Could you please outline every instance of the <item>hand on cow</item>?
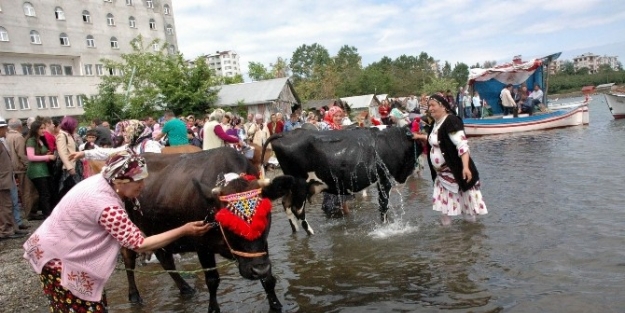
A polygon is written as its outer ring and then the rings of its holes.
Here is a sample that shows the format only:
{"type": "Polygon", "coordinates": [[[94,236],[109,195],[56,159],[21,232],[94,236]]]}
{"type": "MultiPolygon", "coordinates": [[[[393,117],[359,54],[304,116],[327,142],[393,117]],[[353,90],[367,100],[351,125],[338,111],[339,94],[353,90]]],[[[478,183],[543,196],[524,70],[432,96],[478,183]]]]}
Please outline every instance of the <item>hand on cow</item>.
{"type": "Polygon", "coordinates": [[[193,222],[190,222],[184,225],[185,234],[188,236],[200,236],[206,233],[211,227],[211,225],[209,224],[204,223],[204,221],[197,221],[193,222]]]}
{"type": "Polygon", "coordinates": [[[69,158],[70,161],[73,161],[75,159],[80,159],[84,157],[85,155],[84,151],[79,151],[81,152],[74,152],[70,153],[69,158]]]}

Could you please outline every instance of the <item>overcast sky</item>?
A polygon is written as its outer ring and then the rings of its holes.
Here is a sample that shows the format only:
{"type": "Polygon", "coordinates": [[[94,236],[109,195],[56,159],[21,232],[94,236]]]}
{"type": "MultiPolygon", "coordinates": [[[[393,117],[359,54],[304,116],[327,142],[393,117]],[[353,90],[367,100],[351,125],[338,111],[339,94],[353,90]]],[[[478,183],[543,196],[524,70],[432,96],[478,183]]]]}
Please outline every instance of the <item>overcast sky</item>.
{"type": "Polygon", "coordinates": [[[416,56],[423,50],[443,64],[447,60],[453,65],[457,62],[463,62],[470,65],[488,60],[507,61],[519,53],[524,59],[563,51],[563,57],[569,59],[584,52],[617,55],[620,62],[625,56],[625,0],[528,0],[518,1],[496,0],[443,0],[425,1],[403,0],[310,0],[255,1],[225,0],[175,0],[173,5],[179,49],[187,59],[221,50],[235,50],[240,56],[244,74],[250,61],[262,62],[266,67],[279,56],[290,60],[295,49],[303,44],[317,43],[325,47],[334,56],[340,47],[346,44],[357,48],[365,66],[386,56],[395,58],[403,54],[416,56]]]}

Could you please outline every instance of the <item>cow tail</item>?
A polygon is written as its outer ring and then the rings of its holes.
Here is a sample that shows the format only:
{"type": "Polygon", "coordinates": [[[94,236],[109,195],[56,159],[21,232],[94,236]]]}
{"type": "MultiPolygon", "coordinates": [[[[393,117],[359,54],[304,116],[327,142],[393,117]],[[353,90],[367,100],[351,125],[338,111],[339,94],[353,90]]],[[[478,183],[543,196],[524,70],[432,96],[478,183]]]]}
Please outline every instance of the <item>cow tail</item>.
{"type": "Polygon", "coordinates": [[[261,163],[261,171],[260,176],[261,174],[261,179],[266,177],[265,176],[265,167],[264,160],[266,149],[269,143],[275,139],[283,137],[283,133],[277,133],[272,135],[264,142],[262,146],[261,163]]]}

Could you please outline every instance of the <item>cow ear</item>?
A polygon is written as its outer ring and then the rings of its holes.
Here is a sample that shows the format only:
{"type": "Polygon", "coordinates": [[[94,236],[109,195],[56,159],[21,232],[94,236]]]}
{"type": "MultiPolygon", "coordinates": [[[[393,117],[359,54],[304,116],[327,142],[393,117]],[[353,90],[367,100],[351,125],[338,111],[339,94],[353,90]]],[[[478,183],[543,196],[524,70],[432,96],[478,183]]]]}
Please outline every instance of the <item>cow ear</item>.
{"type": "Polygon", "coordinates": [[[212,197],[210,197],[213,193],[209,191],[208,187],[198,181],[196,178],[192,179],[192,182],[194,186],[197,190],[201,197],[205,200],[206,204],[210,206],[214,205],[211,200],[212,197]]]}
{"type": "Polygon", "coordinates": [[[274,200],[284,196],[289,192],[294,184],[295,180],[293,176],[287,175],[284,175],[273,178],[271,181],[271,184],[263,188],[262,189],[262,196],[265,198],[269,198],[270,200],[274,200]]]}

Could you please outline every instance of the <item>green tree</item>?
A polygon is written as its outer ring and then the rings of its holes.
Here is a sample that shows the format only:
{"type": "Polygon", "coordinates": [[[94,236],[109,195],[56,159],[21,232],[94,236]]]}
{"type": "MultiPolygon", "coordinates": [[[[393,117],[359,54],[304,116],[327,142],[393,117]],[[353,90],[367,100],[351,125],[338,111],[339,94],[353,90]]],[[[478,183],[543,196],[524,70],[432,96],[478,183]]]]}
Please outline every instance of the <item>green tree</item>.
{"type": "Polygon", "coordinates": [[[445,61],[444,65],[442,68],[441,72],[441,76],[445,78],[450,78],[452,73],[451,64],[447,61],[445,61]]]}
{"type": "Polygon", "coordinates": [[[436,78],[436,77],[431,79],[431,81],[423,86],[423,91],[428,94],[432,94],[439,91],[452,90],[457,90],[457,85],[456,81],[450,78],[443,78],[445,77],[436,78]]]}
{"type": "Polygon", "coordinates": [[[109,110],[113,107],[120,118],[141,118],[169,108],[177,115],[204,112],[208,106],[216,100],[218,91],[209,87],[218,85],[219,81],[206,63],[205,57],[198,57],[191,68],[181,54],[168,55],[166,51],[167,45],[157,39],[145,44],[141,35],[130,42],[132,49],[132,53],[122,54],[120,61],[102,59],[104,66],[117,75],[103,76],[97,96],[85,103],[85,111],[87,115],[108,114],[101,110],[109,110]],[[154,52],[152,48],[154,44],[160,44],[160,50],[154,52]]]}
{"type": "Polygon", "coordinates": [[[608,64],[601,64],[598,69],[598,73],[609,73],[614,71],[612,67],[608,64]]]}
{"type": "Polygon", "coordinates": [[[464,86],[466,85],[468,81],[469,71],[468,65],[464,63],[458,62],[454,67],[453,71],[451,73],[450,77],[455,80],[458,86],[464,86]]]}
{"type": "Polygon", "coordinates": [[[127,118],[126,113],[124,110],[124,95],[116,93],[116,87],[112,84],[105,82],[101,82],[99,86],[99,93],[91,98],[87,97],[86,95],[82,95],[84,102],[84,117],[88,120],[92,120],[95,118],[108,121],[113,125],[122,120],[127,118]]]}
{"type": "Polygon", "coordinates": [[[290,75],[290,68],[288,62],[287,64],[287,60],[282,58],[283,57],[278,57],[275,63],[270,63],[272,78],[278,78],[289,77],[290,75]]]}
{"type": "Polygon", "coordinates": [[[575,74],[575,69],[574,64],[573,62],[569,60],[565,60],[561,65],[560,68],[560,72],[564,74],[571,75],[575,74]]]}
{"type": "Polygon", "coordinates": [[[582,67],[576,70],[576,74],[581,75],[587,75],[591,72],[590,71],[588,67],[582,67]]]}
{"type": "Polygon", "coordinates": [[[267,79],[273,78],[271,74],[263,64],[259,62],[249,62],[248,67],[248,76],[254,81],[266,80],[267,79]]]}
{"type": "Polygon", "coordinates": [[[243,77],[241,74],[237,74],[231,77],[229,77],[225,76],[220,78],[222,84],[225,85],[236,84],[245,82],[244,81],[243,77]]]}
{"type": "Polygon", "coordinates": [[[290,62],[290,66],[296,83],[300,79],[308,78],[314,75],[314,68],[320,69],[323,66],[328,65],[331,61],[330,56],[326,48],[314,42],[311,46],[304,44],[296,49],[293,54],[290,62]]]}

